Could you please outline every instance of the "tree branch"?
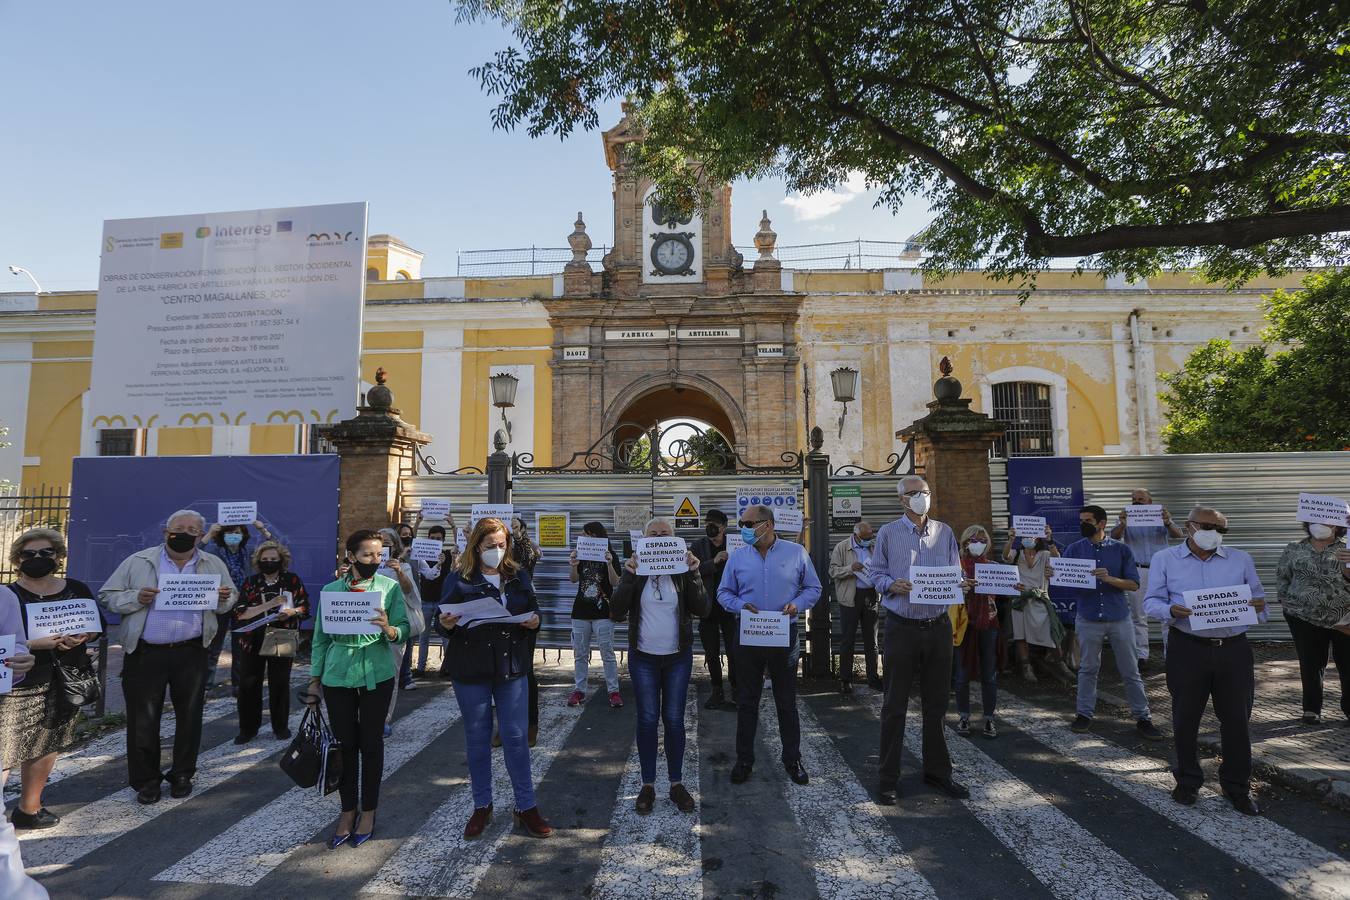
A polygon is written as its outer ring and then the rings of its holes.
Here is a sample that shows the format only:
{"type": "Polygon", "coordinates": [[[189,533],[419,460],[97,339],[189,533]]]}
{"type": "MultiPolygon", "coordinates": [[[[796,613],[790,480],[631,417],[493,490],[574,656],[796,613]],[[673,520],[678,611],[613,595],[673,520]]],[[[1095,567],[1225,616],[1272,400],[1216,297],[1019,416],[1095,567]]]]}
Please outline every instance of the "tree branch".
{"type": "Polygon", "coordinates": [[[1230,218],[1216,221],[1153,225],[1129,225],[1113,226],[1094,232],[1075,235],[1053,235],[1028,231],[1027,251],[1037,257],[1081,257],[1112,251],[1160,247],[1220,246],[1238,250],[1275,240],[1350,230],[1350,204],[1230,218]]]}

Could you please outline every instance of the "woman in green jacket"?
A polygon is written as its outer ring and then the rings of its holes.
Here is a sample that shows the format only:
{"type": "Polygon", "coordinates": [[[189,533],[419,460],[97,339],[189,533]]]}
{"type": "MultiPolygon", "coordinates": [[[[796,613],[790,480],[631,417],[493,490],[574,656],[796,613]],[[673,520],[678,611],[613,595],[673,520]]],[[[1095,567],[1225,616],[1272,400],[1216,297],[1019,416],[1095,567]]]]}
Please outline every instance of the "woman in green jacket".
{"type": "Polygon", "coordinates": [[[383,541],[377,531],[363,530],[353,533],[345,543],[350,569],[339,579],[325,586],[322,592],[367,592],[381,595],[369,621],[375,630],[367,634],[328,634],[324,629],[325,612],[323,594],[316,605],[307,704],[318,703],[321,688],[335,738],[340,742],[343,768],[339,790],[342,812],[328,848],[334,849],[349,841],[355,848],[372,838],[383,767],[383,727],[394,689],[396,671],[390,645],[408,641],[409,628],[402,591],[397,581],[377,573],[383,541]]]}

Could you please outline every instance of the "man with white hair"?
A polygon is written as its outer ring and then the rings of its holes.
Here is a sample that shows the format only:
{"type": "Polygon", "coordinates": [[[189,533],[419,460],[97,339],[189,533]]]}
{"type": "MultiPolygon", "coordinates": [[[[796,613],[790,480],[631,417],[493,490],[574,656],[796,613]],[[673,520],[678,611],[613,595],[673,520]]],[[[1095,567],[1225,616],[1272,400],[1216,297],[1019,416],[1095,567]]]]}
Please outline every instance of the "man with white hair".
{"type": "Polygon", "coordinates": [[[951,527],[928,517],[932,495],[925,478],[908,475],[897,485],[905,516],[882,527],[865,571],[886,608],[883,661],[887,674],[882,712],[878,803],[893,806],[898,801],[900,764],[911,684],[918,673],[922,714],[922,757],[924,781],[951,796],[964,800],[970,792],[952,778],[952,764],[945,740],[944,723],[952,677],[953,634],[946,606],[910,603],[911,566],[960,567],[959,546],[951,527]]]}
{"type": "Polygon", "coordinates": [[[171,797],[184,798],[191,793],[201,739],[207,649],[217,629],[217,615],[231,610],[237,602],[237,592],[224,562],[214,555],[199,552],[198,544],[207,527],[203,515],[185,508],[172,514],[163,528],[163,542],[127,557],[104,583],[98,600],[110,612],[121,615],[120,635],[124,653],[122,680],[126,706],[129,783],[143,805],[159,802],[162,781],[169,781],[171,797]],[[182,611],[154,609],[160,575],[219,575],[218,604],[214,609],[182,611]],[[172,764],[167,774],[161,771],[160,727],[166,688],[175,709],[175,732],[172,764]]]}
{"type": "Polygon", "coordinates": [[[874,543],[874,530],[869,522],[862,520],[855,525],[852,535],[835,546],[830,556],[829,575],[835,586],[835,597],[839,605],[842,623],[840,650],[840,689],[843,694],[852,694],[854,648],[858,627],[862,625],[867,684],[875,690],[882,690],[882,683],[878,673],[876,638],[878,611],[878,595],[865,571],[874,543]]]}

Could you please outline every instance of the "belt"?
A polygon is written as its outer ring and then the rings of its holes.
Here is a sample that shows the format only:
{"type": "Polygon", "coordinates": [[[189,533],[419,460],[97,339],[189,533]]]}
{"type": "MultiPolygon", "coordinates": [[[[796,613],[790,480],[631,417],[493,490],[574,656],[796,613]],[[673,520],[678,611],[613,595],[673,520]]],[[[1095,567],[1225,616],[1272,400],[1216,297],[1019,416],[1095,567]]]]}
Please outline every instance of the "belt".
{"type": "Polygon", "coordinates": [[[948,621],[948,615],[945,610],[939,615],[929,619],[916,619],[904,617],[888,611],[890,620],[897,621],[904,626],[922,629],[926,629],[941,623],[948,621]]]}
{"type": "Polygon", "coordinates": [[[1246,641],[1246,632],[1233,636],[1222,638],[1214,638],[1199,636],[1186,631],[1181,630],[1173,626],[1169,626],[1172,635],[1179,636],[1184,639],[1212,646],[1221,646],[1229,642],[1246,641]]]}
{"type": "Polygon", "coordinates": [[[197,638],[168,643],[152,643],[145,641],[138,642],[138,650],[142,648],[164,650],[188,646],[202,646],[200,637],[197,638]]]}
{"type": "Polygon", "coordinates": [[[1140,563],[1136,562],[1136,568],[1149,568],[1151,564],[1147,563],[1140,563]]]}

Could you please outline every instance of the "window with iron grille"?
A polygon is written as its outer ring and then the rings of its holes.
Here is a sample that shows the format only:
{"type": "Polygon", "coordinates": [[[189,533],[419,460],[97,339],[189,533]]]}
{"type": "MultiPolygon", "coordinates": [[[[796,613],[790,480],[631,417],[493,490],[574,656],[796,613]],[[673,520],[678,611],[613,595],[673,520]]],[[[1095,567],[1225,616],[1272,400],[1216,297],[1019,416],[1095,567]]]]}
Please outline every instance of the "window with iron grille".
{"type": "Polygon", "coordinates": [[[328,438],[333,428],[333,425],[308,425],[308,444],[306,452],[310,454],[336,453],[335,447],[328,438]]]}
{"type": "Polygon", "coordinates": [[[136,449],[137,429],[101,429],[98,434],[97,447],[99,456],[136,456],[136,449]]]}
{"type": "Polygon", "coordinates": [[[992,384],[993,417],[1005,425],[1006,431],[1004,437],[995,442],[994,454],[1005,458],[1021,456],[1053,456],[1055,452],[1051,389],[1049,385],[1032,382],[1006,382],[992,384]]]}

